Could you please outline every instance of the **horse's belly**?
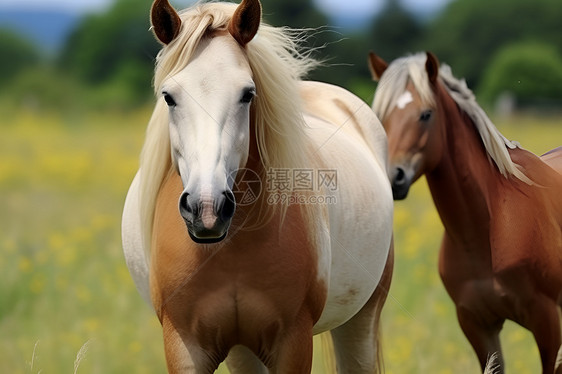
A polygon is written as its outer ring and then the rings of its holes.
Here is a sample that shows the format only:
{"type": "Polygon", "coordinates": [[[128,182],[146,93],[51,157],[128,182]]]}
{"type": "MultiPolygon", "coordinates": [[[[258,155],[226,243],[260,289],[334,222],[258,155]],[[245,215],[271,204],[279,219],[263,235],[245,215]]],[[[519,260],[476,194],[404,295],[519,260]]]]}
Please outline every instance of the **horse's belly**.
{"type": "Polygon", "coordinates": [[[370,151],[343,133],[334,134],[331,142],[325,143],[320,152],[327,169],[337,171],[337,186],[332,190],[324,191],[335,198],[327,207],[329,218],[329,230],[324,230],[326,237],[318,242],[326,244],[319,254],[319,274],[329,279],[327,301],[320,319],[315,326],[314,332],[318,333],[332,329],[345,323],[361,309],[373,294],[382,276],[388,256],[392,237],[393,205],[392,194],[385,170],[380,167],[370,151]]]}
{"type": "Polygon", "coordinates": [[[331,241],[332,262],[330,272],[328,293],[326,303],[322,314],[314,329],[314,334],[330,330],[343,324],[353,317],[367,302],[374,292],[381,279],[389,253],[390,241],[385,234],[378,237],[369,236],[370,242],[357,242],[353,243],[333,237],[331,241]]]}

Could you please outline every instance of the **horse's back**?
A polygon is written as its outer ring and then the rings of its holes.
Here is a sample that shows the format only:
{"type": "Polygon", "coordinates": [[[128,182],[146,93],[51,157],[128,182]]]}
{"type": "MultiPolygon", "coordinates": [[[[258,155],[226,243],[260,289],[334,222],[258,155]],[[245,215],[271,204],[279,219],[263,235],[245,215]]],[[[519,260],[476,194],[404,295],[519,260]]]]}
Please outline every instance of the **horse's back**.
{"type": "Polygon", "coordinates": [[[359,139],[366,144],[369,149],[373,152],[378,163],[386,170],[388,161],[387,137],[382,124],[370,108],[359,98],[350,92],[340,87],[325,83],[310,81],[301,82],[301,96],[303,100],[305,112],[311,115],[319,118],[331,124],[336,127],[338,132],[343,131],[359,139]]]}
{"type": "Polygon", "coordinates": [[[539,157],[532,153],[523,149],[510,150],[510,155],[513,161],[523,169],[526,175],[530,178],[533,183],[532,185],[522,184],[520,188],[516,188],[517,191],[523,189],[528,194],[532,194],[536,204],[541,204],[546,205],[542,209],[557,211],[559,216],[562,214],[562,196],[559,192],[562,187],[562,147],[559,147],[539,157]]]}
{"type": "Polygon", "coordinates": [[[562,174],[562,146],[548,152],[542,156],[541,155],[541,160],[555,170],[560,174],[562,174]]]}
{"type": "Polygon", "coordinates": [[[127,266],[139,293],[148,304],[152,305],[149,289],[149,269],[145,251],[143,247],[143,234],[141,228],[141,219],[139,201],[139,187],[140,179],[138,171],[132,182],[127,195],[124,207],[122,221],[122,243],[127,266]]]}

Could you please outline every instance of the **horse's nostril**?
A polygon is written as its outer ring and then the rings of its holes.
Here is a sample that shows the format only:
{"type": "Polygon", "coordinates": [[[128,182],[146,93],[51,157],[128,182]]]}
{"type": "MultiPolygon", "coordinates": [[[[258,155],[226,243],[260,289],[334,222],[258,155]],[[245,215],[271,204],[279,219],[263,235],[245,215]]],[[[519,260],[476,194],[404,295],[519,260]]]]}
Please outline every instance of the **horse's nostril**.
{"type": "Polygon", "coordinates": [[[180,213],[184,219],[187,219],[194,215],[194,212],[192,207],[189,202],[189,193],[185,192],[181,195],[180,199],[179,204],[180,213]]]}
{"type": "Polygon", "coordinates": [[[401,168],[397,168],[397,172],[395,177],[394,180],[394,184],[397,185],[401,185],[405,183],[406,183],[406,175],[405,171],[401,168]]]}
{"type": "Polygon", "coordinates": [[[223,222],[225,222],[229,220],[233,217],[236,205],[235,197],[233,193],[229,190],[224,192],[223,191],[224,198],[225,197],[223,205],[220,210],[220,217],[223,222]]]}

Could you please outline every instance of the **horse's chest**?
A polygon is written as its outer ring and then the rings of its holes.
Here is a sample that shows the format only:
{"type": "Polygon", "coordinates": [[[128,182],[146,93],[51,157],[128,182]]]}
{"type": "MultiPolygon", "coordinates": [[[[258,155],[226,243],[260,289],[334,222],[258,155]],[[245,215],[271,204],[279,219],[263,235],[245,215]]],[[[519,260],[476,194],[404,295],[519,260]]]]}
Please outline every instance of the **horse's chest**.
{"type": "Polygon", "coordinates": [[[305,312],[315,319],[319,318],[326,295],[326,287],[317,277],[316,254],[306,248],[292,246],[287,242],[280,246],[278,241],[258,244],[259,240],[240,241],[234,245],[218,246],[206,253],[201,253],[200,248],[191,247],[178,250],[163,247],[159,257],[154,257],[154,265],[167,271],[154,273],[153,290],[162,295],[160,304],[165,313],[179,323],[200,346],[218,341],[224,342],[225,346],[243,344],[252,347],[264,342],[273,344],[273,340],[305,312]]]}
{"type": "Polygon", "coordinates": [[[479,283],[479,279],[489,279],[492,271],[491,267],[490,246],[485,242],[458,241],[445,232],[442,246],[439,255],[439,272],[442,280],[450,296],[455,300],[461,297],[460,295],[468,288],[473,290],[476,283],[481,291],[484,283],[479,283]]]}

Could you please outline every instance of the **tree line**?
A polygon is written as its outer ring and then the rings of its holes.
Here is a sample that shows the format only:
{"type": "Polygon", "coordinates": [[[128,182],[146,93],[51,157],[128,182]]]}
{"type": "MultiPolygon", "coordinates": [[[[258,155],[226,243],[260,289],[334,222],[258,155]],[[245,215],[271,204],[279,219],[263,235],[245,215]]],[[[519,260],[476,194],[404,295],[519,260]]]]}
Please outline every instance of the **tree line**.
{"type": "MultiPolygon", "coordinates": [[[[404,9],[398,0],[387,0],[385,8],[364,31],[348,34],[330,27],[328,18],[316,9],[311,0],[262,0],[265,21],[273,25],[311,29],[305,48],[315,48],[315,56],[325,62],[324,66],[313,73],[310,78],[337,84],[355,92],[367,101],[371,100],[375,88],[367,67],[367,54],[371,49],[388,61],[408,53],[430,50],[452,67],[455,75],[466,78],[468,83],[484,101],[490,103],[504,91],[510,91],[523,105],[534,105],[538,102],[550,102],[557,106],[562,100],[562,8],[557,0],[457,0],[452,2],[436,17],[427,22],[404,9]]],[[[152,100],[151,80],[155,57],[160,47],[149,31],[150,0],[118,0],[105,13],[86,16],[69,37],[57,58],[46,61],[32,44],[5,31],[0,31],[0,56],[11,56],[0,60],[0,87],[11,87],[9,96],[22,99],[34,94],[47,106],[83,105],[87,103],[96,106],[136,107],[152,100]]],[[[9,91],[1,89],[0,97],[9,91]]]]}

